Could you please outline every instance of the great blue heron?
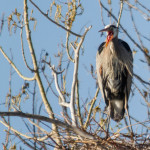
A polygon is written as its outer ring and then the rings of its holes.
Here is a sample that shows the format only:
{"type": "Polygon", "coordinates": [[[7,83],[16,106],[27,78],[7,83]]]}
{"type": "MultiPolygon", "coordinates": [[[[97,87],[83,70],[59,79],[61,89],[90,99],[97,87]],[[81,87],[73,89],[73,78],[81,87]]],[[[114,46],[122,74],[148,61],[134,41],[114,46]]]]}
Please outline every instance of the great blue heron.
{"type": "Polygon", "coordinates": [[[96,65],[97,77],[100,90],[101,90],[102,96],[105,101],[107,108],[109,109],[110,117],[114,120],[118,122],[124,117],[125,109],[128,108],[128,100],[130,92],[132,80],[133,68],[133,61],[132,52],[128,44],[124,41],[120,39],[118,39],[118,28],[114,25],[107,25],[104,30],[100,30],[100,32],[107,32],[107,37],[106,42],[104,42],[99,46],[98,51],[96,57],[96,65]]]}

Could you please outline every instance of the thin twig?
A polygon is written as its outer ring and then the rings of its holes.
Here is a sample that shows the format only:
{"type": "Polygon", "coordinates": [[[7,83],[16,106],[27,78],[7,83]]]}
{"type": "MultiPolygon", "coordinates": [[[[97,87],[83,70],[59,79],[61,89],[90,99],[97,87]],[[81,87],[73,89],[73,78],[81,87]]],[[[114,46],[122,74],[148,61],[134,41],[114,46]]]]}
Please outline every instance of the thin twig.
{"type": "Polygon", "coordinates": [[[149,9],[146,7],[141,3],[137,0],[136,0],[136,4],[137,3],[147,11],[150,13],[150,9],[149,9]]]}
{"type": "Polygon", "coordinates": [[[21,40],[22,54],[26,67],[31,71],[34,72],[34,70],[30,68],[26,60],[25,53],[24,52],[23,39],[22,35],[23,29],[23,27],[21,27],[21,29],[20,36],[21,40]]]}
{"type": "Polygon", "coordinates": [[[130,6],[129,5],[130,14],[133,25],[136,33],[139,41],[142,47],[143,49],[144,47],[142,41],[140,37],[140,34],[136,26],[133,15],[132,11],[130,6]]]}
{"type": "Polygon", "coordinates": [[[64,70],[63,70],[59,72],[56,71],[54,66],[51,65],[50,61],[48,62],[44,60],[42,61],[47,64],[48,64],[53,73],[55,84],[55,86],[59,95],[61,99],[61,102],[59,104],[66,107],[70,107],[69,103],[66,103],[66,101],[61,91],[58,83],[58,79],[57,75],[62,73],[64,70]]]}
{"type": "Polygon", "coordinates": [[[137,74],[133,73],[133,77],[134,76],[141,82],[150,86],[150,83],[145,81],[139,76],[137,74]]]}
{"type": "Polygon", "coordinates": [[[99,88],[97,88],[95,95],[91,102],[91,106],[89,110],[88,115],[86,121],[84,125],[84,128],[85,130],[88,126],[89,122],[92,112],[95,102],[97,98],[99,92],[99,88]]]}
{"type": "Polygon", "coordinates": [[[123,10],[123,0],[121,0],[120,9],[119,17],[118,18],[117,27],[119,27],[122,14],[123,10]]]}
{"type": "Polygon", "coordinates": [[[136,119],[134,117],[130,116],[131,120],[132,119],[143,126],[149,130],[150,130],[150,127],[147,126],[136,119]]]}
{"type": "Polygon", "coordinates": [[[62,69],[64,70],[57,72],[59,71],[56,71],[55,67],[51,65],[51,61],[49,59],[49,62],[48,62],[44,60],[41,61],[49,65],[50,69],[55,73],[58,74],[62,74],[63,73],[65,69],[62,69]]]}
{"type": "Polygon", "coordinates": [[[77,114],[79,122],[81,127],[83,126],[83,123],[81,113],[80,105],[79,92],[79,82],[77,78],[76,89],[75,88],[76,93],[76,100],[77,110],[77,114]]]}
{"type": "Polygon", "coordinates": [[[69,52],[69,46],[68,45],[70,33],[68,32],[67,31],[66,40],[66,49],[69,60],[73,62],[74,64],[74,60],[71,56],[69,52]]]}
{"type": "MultiPolygon", "coordinates": [[[[101,4],[101,2],[100,4],[101,16],[101,20],[103,24],[103,26],[106,26],[105,22],[104,24],[103,14],[103,10],[101,4]]],[[[98,1],[100,2],[102,0],[100,0],[98,1]]]]}
{"type": "Polygon", "coordinates": [[[0,120],[1,125],[2,124],[17,134],[22,136],[28,139],[34,139],[34,136],[33,138],[22,133],[17,130],[16,130],[8,124],[7,123],[0,120]]]}
{"type": "Polygon", "coordinates": [[[145,20],[150,21],[150,16],[149,16],[140,9],[136,7],[134,6],[136,5],[131,5],[133,4],[129,3],[129,1],[125,0],[125,3],[130,7],[136,10],[141,13],[144,17],[144,19],[147,19],[145,20]]]}
{"type": "Polygon", "coordinates": [[[23,139],[20,135],[15,132],[14,133],[22,142],[23,143],[31,149],[35,150],[35,147],[28,143],[26,139],[23,139]]]}
{"type": "Polygon", "coordinates": [[[147,99],[146,101],[146,99],[139,88],[137,86],[133,81],[133,84],[140,94],[143,98],[148,107],[150,107],[150,101],[149,103],[147,99]]]}
{"type": "Polygon", "coordinates": [[[129,127],[134,126],[139,124],[148,123],[150,122],[150,120],[146,120],[146,121],[134,123],[134,124],[127,126],[124,127],[118,130],[117,133],[121,133],[119,132],[129,127]]]}

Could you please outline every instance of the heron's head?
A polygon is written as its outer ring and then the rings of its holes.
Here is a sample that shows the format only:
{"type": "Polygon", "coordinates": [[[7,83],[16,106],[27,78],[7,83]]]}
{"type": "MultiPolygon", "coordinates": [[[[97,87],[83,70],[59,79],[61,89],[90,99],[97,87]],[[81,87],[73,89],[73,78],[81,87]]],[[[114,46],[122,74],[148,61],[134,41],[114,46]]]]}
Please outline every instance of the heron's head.
{"type": "Polygon", "coordinates": [[[118,33],[118,28],[114,25],[106,25],[108,26],[104,26],[106,27],[98,32],[107,32],[106,46],[107,48],[108,43],[114,38],[116,38],[118,33]]]}

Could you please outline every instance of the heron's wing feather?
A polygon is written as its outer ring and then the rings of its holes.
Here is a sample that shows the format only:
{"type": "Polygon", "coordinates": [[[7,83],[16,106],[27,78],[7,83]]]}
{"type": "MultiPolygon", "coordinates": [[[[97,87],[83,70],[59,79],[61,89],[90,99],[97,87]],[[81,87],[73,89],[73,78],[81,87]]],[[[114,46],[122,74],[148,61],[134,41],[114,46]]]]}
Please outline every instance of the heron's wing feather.
{"type": "Polygon", "coordinates": [[[121,50],[120,55],[121,59],[125,65],[128,71],[131,75],[132,77],[133,75],[133,59],[132,52],[128,44],[124,41],[119,39],[119,41],[121,45],[121,50]]]}
{"type": "Polygon", "coordinates": [[[127,93],[128,91],[127,96],[128,99],[131,87],[132,80],[133,74],[133,59],[132,52],[128,44],[124,41],[120,39],[119,40],[120,44],[121,42],[122,49],[121,54],[120,52],[121,58],[123,61],[123,62],[125,65],[128,71],[127,80],[127,93]]]}
{"type": "Polygon", "coordinates": [[[98,49],[98,50],[99,56],[103,50],[104,46],[106,42],[102,42],[104,43],[101,43],[98,49]]]}
{"type": "Polygon", "coordinates": [[[128,44],[124,41],[120,39],[117,40],[124,46],[124,47],[127,51],[132,53],[132,52],[128,44]]]}
{"type": "Polygon", "coordinates": [[[106,80],[103,75],[103,68],[102,64],[103,60],[103,51],[105,43],[104,41],[99,47],[96,55],[96,66],[97,78],[99,86],[102,96],[105,101],[105,102],[108,107],[108,100],[106,100],[105,93],[104,94],[105,82],[106,80]]]}

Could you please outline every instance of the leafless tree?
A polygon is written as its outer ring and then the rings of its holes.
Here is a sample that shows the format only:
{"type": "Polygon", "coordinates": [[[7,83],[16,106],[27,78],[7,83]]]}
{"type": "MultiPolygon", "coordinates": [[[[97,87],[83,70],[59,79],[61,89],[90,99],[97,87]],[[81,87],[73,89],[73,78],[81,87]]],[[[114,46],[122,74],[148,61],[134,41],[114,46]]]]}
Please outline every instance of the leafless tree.
{"type": "MultiPolygon", "coordinates": [[[[127,120],[128,116],[124,116],[124,124],[119,123],[108,127],[108,114],[102,106],[103,101],[97,86],[96,86],[94,95],[82,101],[80,94],[81,94],[79,75],[80,56],[82,58],[84,38],[88,38],[88,33],[92,27],[92,25],[82,28],[80,33],[75,33],[73,26],[78,19],[85,12],[81,0],[68,0],[64,1],[56,0],[51,0],[47,11],[43,11],[36,1],[32,0],[23,0],[23,9],[22,13],[15,9],[6,18],[5,13],[2,14],[0,29],[0,34],[2,34],[7,22],[8,32],[13,35],[12,31],[20,33],[20,37],[22,60],[24,61],[26,69],[30,72],[31,77],[27,77],[22,71],[22,68],[17,67],[19,63],[14,60],[15,55],[10,49],[11,57],[9,57],[8,51],[3,47],[6,45],[0,45],[0,52],[10,65],[9,90],[6,96],[6,100],[2,100],[1,107],[5,107],[5,111],[0,111],[0,123],[4,126],[6,130],[2,131],[5,136],[5,142],[2,143],[4,150],[11,149],[15,149],[27,147],[31,149],[81,149],[131,149],[150,149],[150,125],[150,80],[142,77],[135,71],[133,74],[132,92],[131,97],[140,97],[141,101],[141,105],[144,105],[147,112],[146,120],[141,121],[129,114],[131,119],[131,123],[127,120]],[[36,28],[37,21],[33,14],[34,11],[38,12],[43,18],[47,19],[49,23],[53,24],[65,32],[66,41],[61,43],[57,54],[53,55],[41,50],[40,58],[38,59],[34,41],[32,37],[32,33],[36,28]],[[18,94],[12,92],[14,88],[12,84],[14,81],[12,78],[15,72],[19,76],[24,83],[20,90],[18,90],[18,94]],[[23,107],[27,100],[31,100],[32,110],[25,110],[23,107]],[[14,118],[19,121],[21,128],[17,128],[12,121],[14,118]],[[54,113],[57,107],[61,112],[58,114],[54,113]],[[34,29],[30,28],[34,22],[34,29]],[[27,51],[29,51],[30,56],[27,55],[27,51]],[[52,58],[55,58],[54,64],[52,58]],[[37,102],[37,94],[39,98],[37,102]],[[30,7],[34,8],[31,11],[30,7]],[[72,79],[69,85],[70,78],[72,79]],[[55,100],[55,107],[53,104],[55,100]]],[[[118,1],[119,5],[117,7],[113,5],[113,1],[98,0],[100,15],[100,24],[105,26],[106,17],[110,23],[115,23],[128,39],[128,41],[134,45],[133,55],[136,63],[140,59],[140,63],[147,67],[147,72],[149,75],[150,59],[150,53],[145,43],[150,42],[150,38],[141,31],[135,19],[134,13],[137,12],[143,20],[143,26],[150,21],[149,13],[150,9],[138,0],[122,0],[118,1]],[[131,26],[135,31],[136,36],[132,36],[126,27],[122,22],[125,13],[132,22],[131,26]],[[142,59],[136,57],[137,53],[143,55],[142,59]]],[[[97,84],[95,68],[95,60],[90,67],[84,66],[83,68],[91,75],[91,83],[97,84]]],[[[17,83],[19,79],[15,79],[17,83]]]]}

